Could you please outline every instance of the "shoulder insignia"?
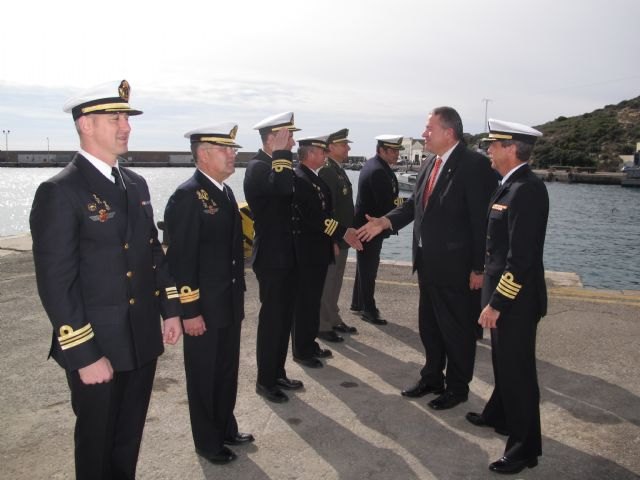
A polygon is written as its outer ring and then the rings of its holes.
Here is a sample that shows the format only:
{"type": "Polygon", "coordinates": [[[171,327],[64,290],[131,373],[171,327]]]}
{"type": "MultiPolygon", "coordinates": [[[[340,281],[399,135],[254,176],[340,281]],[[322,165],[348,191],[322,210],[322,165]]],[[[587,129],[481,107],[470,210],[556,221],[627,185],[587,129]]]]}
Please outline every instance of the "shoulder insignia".
{"type": "Polygon", "coordinates": [[[72,327],[68,325],[64,325],[59,329],[60,335],[57,337],[62,350],[65,350],[80,345],[94,337],[94,333],[91,324],[88,324],[74,331],[72,327]]]}
{"type": "Polygon", "coordinates": [[[501,211],[507,210],[508,207],[505,205],[494,203],[491,207],[492,210],[501,211]]]}
{"type": "Polygon", "coordinates": [[[182,304],[189,303],[193,302],[199,299],[199,289],[192,290],[189,286],[183,286],[180,290],[180,301],[182,304]]]}
{"type": "Polygon", "coordinates": [[[497,292],[510,299],[514,301],[522,287],[522,285],[515,282],[513,274],[510,272],[505,272],[501,277],[496,289],[497,292]]]}
{"type": "Polygon", "coordinates": [[[393,202],[396,207],[398,207],[402,205],[404,201],[404,198],[400,197],[396,197],[393,202]]]}

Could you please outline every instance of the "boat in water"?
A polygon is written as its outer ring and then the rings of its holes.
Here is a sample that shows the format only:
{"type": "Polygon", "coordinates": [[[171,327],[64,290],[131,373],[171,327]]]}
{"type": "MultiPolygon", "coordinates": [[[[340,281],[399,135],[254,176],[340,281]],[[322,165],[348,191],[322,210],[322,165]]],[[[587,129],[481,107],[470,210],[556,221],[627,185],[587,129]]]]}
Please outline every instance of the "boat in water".
{"type": "Polygon", "coordinates": [[[640,187],[640,166],[635,165],[624,169],[623,173],[624,175],[621,181],[621,186],[626,187],[640,187]]]}
{"type": "Polygon", "coordinates": [[[415,185],[417,176],[417,172],[405,171],[407,172],[397,172],[396,175],[398,182],[399,190],[407,192],[413,192],[415,185]]]}

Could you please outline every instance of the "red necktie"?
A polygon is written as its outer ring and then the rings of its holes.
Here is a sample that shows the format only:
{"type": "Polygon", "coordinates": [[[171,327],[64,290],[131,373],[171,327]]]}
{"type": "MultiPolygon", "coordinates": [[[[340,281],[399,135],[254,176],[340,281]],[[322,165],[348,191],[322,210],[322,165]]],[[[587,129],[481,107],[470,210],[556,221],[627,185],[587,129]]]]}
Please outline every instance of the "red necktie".
{"type": "Polygon", "coordinates": [[[423,208],[426,208],[427,203],[430,196],[433,190],[438,174],[440,168],[442,163],[442,158],[439,156],[437,156],[435,162],[434,167],[433,167],[427,183],[426,184],[425,189],[423,195],[422,204],[423,202],[423,208]]]}

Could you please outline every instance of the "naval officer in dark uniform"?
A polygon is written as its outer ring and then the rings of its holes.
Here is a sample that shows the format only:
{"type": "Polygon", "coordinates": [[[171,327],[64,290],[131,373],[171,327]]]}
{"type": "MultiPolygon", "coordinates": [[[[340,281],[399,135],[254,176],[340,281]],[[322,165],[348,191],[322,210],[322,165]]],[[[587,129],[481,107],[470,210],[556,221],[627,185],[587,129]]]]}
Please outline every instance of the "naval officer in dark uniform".
{"type": "MultiPolygon", "coordinates": [[[[350,149],[349,130],[345,128],[330,134],[327,140],[327,156],[325,164],[318,172],[319,177],[324,181],[330,190],[333,209],[332,215],[342,225],[348,227],[353,226],[354,210],[354,205],[352,185],[343,166],[347,160],[350,149]]],[[[344,240],[339,240],[335,245],[335,262],[328,266],[326,278],[324,283],[320,309],[320,320],[318,338],[331,342],[341,342],[344,338],[337,333],[357,333],[357,328],[346,324],[341,317],[338,303],[343,281],[349,246],[344,240]]]]}
{"type": "MultiPolygon", "coordinates": [[[[391,167],[397,163],[402,145],[403,137],[398,135],[381,135],[377,137],[376,155],[367,161],[359,174],[357,200],[356,198],[354,224],[356,228],[361,227],[367,223],[367,215],[371,217],[381,217],[402,203],[402,198],[398,197],[399,192],[398,181],[391,167]]],[[[351,304],[351,310],[361,315],[363,320],[377,325],[383,325],[388,322],[381,318],[374,298],[376,278],[380,260],[380,254],[384,238],[389,238],[390,232],[384,232],[363,245],[363,250],[357,253],[356,273],[351,304]]]]}
{"type": "Polygon", "coordinates": [[[241,220],[233,192],[229,186],[223,183],[235,170],[236,149],[240,147],[235,141],[237,125],[232,122],[195,129],[186,133],[184,137],[190,139],[192,153],[196,163],[196,170],[191,178],[179,186],[168,202],[165,213],[165,224],[171,240],[167,253],[170,271],[176,282],[183,310],[182,317],[185,335],[183,342],[185,367],[192,433],[197,453],[213,463],[221,464],[236,459],[236,454],[224,445],[239,445],[253,441],[253,435],[238,432],[238,425],[233,412],[236,402],[239,362],[241,323],[244,317],[244,298],[245,286],[241,220]]]}
{"type": "Polygon", "coordinates": [[[130,86],[126,80],[101,85],[83,92],[66,103],[64,111],[72,114],[80,140],[80,151],[62,171],[38,187],[30,216],[36,277],[40,298],[53,327],[50,355],[65,369],[75,416],[75,470],[77,479],[135,479],[136,465],[158,357],[163,351],[163,341],[173,345],[181,336],[179,295],[167,270],[162,247],[158,241],[148,187],[144,179],[132,171],[119,165],[118,158],[127,152],[130,130],[129,117],[143,113],[129,106],[130,86]],[[160,315],[166,319],[161,329],[160,315]]]}
{"type": "Polygon", "coordinates": [[[261,306],[259,314],[256,351],[258,370],[256,388],[257,393],[272,402],[281,403],[288,401],[288,397],[281,389],[296,390],[303,387],[303,382],[287,378],[285,365],[293,318],[294,305],[297,293],[296,264],[294,245],[293,208],[294,176],[291,150],[294,145],[292,132],[300,130],[294,126],[294,116],[291,111],[266,118],[253,127],[259,131],[263,146],[247,166],[244,181],[245,197],[253,214],[255,234],[251,262],[258,281],[261,306]]]}
{"type": "Polygon", "coordinates": [[[476,426],[489,426],[508,435],[504,455],[498,460],[490,464],[489,469],[499,473],[517,473],[526,468],[535,467],[541,454],[541,432],[539,406],[540,395],[537,378],[535,352],[537,324],[546,313],[547,299],[543,261],[543,252],[549,208],[549,200],[545,185],[531,170],[528,163],[535,141],[542,133],[526,125],[489,119],[489,154],[493,168],[503,177],[500,185],[492,197],[488,214],[484,283],[482,290],[482,310],[478,324],[491,329],[492,359],[495,381],[494,390],[482,413],[468,412],[467,419],[476,426]]]}
{"type": "Polygon", "coordinates": [[[334,261],[334,244],[343,239],[356,248],[361,248],[354,229],[345,227],[332,217],[333,210],[330,190],[317,172],[324,166],[327,136],[302,138],[298,140],[299,146],[298,150],[299,166],[295,168],[294,223],[295,232],[294,241],[297,263],[297,278],[298,290],[294,310],[294,321],[292,333],[293,360],[309,368],[319,368],[323,366],[320,359],[332,356],[331,350],[321,348],[315,340],[318,333],[320,312],[320,302],[328,265],[334,261]]]}

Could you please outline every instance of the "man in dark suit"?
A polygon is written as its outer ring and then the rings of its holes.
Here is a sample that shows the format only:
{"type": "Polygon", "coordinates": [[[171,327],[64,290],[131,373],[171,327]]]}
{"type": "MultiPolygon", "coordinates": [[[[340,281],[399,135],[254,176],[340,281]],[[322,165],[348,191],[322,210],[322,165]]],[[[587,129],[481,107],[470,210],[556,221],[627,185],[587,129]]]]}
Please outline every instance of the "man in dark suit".
{"type": "MultiPolygon", "coordinates": [[[[358,183],[358,192],[355,207],[354,227],[359,228],[367,223],[366,216],[381,217],[402,203],[402,199],[398,195],[399,191],[397,179],[390,166],[397,164],[399,156],[399,151],[403,149],[402,144],[403,137],[398,135],[381,135],[376,138],[377,142],[376,155],[368,160],[360,172],[358,183]]],[[[388,322],[381,317],[374,298],[375,286],[383,239],[388,237],[390,233],[385,233],[369,240],[357,254],[356,272],[351,304],[351,310],[359,314],[364,321],[378,325],[384,325],[388,322]]]]}
{"type": "Polygon", "coordinates": [[[466,418],[475,425],[492,427],[497,431],[508,435],[503,457],[489,465],[490,470],[500,473],[517,473],[528,467],[535,467],[541,454],[541,434],[539,404],[540,396],[536,368],[535,351],[537,324],[546,313],[547,299],[543,261],[543,252],[549,208],[549,200],[545,185],[531,170],[527,163],[540,132],[526,125],[489,119],[489,154],[493,168],[503,177],[500,186],[492,197],[488,217],[484,282],[482,290],[483,309],[477,323],[491,330],[492,356],[495,384],[492,394],[482,413],[469,412],[466,418]]]}
{"type": "Polygon", "coordinates": [[[148,187],[142,176],[118,165],[118,156],[127,152],[130,131],[129,116],[143,113],[128,106],[130,85],[125,80],[106,84],[84,91],[66,103],[64,110],[72,114],[79,135],[81,150],[62,171],[39,186],[33,204],[30,219],[37,284],[41,301],[54,328],[50,354],[65,369],[75,416],[75,466],[77,479],[133,479],[154,377],[157,357],[163,353],[163,341],[173,345],[181,336],[179,295],[167,270],[162,247],[158,241],[148,187]],[[165,318],[163,330],[160,321],[160,315],[165,318]]]}
{"type": "MultiPolygon", "coordinates": [[[[330,134],[327,140],[327,158],[324,166],[319,170],[318,175],[326,184],[331,193],[331,200],[333,208],[332,216],[342,225],[349,227],[353,225],[354,213],[354,206],[352,185],[342,165],[347,161],[351,142],[348,138],[349,130],[345,128],[330,134]]],[[[336,243],[335,254],[335,262],[329,265],[323,288],[320,310],[320,320],[318,338],[331,342],[340,342],[344,339],[337,332],[349,334],[358,332],[356,328],[345,324],[340,314],[338,302],[342,286],[349,246],[344,240],[340,240],[336,243]]]]}
{"type": "Polygon", "coordinates": [[[318,333],[321,297],[328,265],[334,261],[334,245],[342,239],[358,248],[362,248],[353,228],[347,228],[331,216],[333,210],[330,190],[317,173],[325,163],[326,136],[304,138],[299,140],[298,156],[300,163],[295,169],[296,180],[295,184],[294,205],[295,226],[297,234],[294,238],[297,263],[298,292],[295,302],[292,341],[294,361],[310,368],[319,368],[323,366],[320,359],[332,356],[331,350],[321,348],[315,340],[318,333]]]}
{"type": "Polygon", "coordinates": [[[294,126],[294,116],[292,112],[285,112],[265,119],[254,126],[260,133],[263,147],[248,164],[245,174],[244,187],[245,196],[254,217],[254,238],[251,262],[259,284],[260,307],[257,337],[257,364],[258,370],[256,392],[269,401],[280,403],[288,401],[288,397],[281,389],[296,390],[304,387],[301,381],[289,379],[286,374],[285,365],[293,319],[294,305],[297,293],[295,245],[292,202],[294,189],[294,176],[291,150],[294,144],[292,132],[300,130],[294,126]]]}
{"type": "Polygon", "coordinates": [[[213,463],[220,464],[235,460],[236,454],[224,445],[241,445],[255,440],[252,435],[238,432],[238,425],[233,412],[237,396],[241,324],[244,317],[244,297],[245,285],[241,219],[233,193],[228,185],[223,183],[235,170],[237,124],[225,123],[196,129],[184,135],[189,138],[197,169],[191,178],[179,186],[168,202],[165,213],[165,224],[171,240],[167,253],[170,270],[180,294],[184,332],[184,358],[192,433],[197,453],[213,463]]]}
{"type": "Polygon", "coordinates": [[[437,410],[453,408],[468,398],[469,384],[473,375],[476,337],[475,324],[470,315],[471,291],[481,288],[484,268],[485,217],[490,195],[498,183],[487,158],[468,149],[462,141],[463,127],[458,113],[451,107],[438,107],[430,114],[423,136],[427,150],[434,153],[426,158],[418,175],[413,195],[399,207],[381,218],[369,218],[370,222],[360,230],[360,239],[368,240],[381,231],[389,229],[395,231],[414,221],[413,240],[413,270],[417,270],[420,289],[419,312],[419,331],[426,354],[426,362],[421,371],[421,378],[415,385],[402,391],[403,396],[420,397],[429,393],[440,393],[438,397],[429,402],[430,407],[437,410]],[[446,366],[446,377],[442,374],[446,366]]]}

